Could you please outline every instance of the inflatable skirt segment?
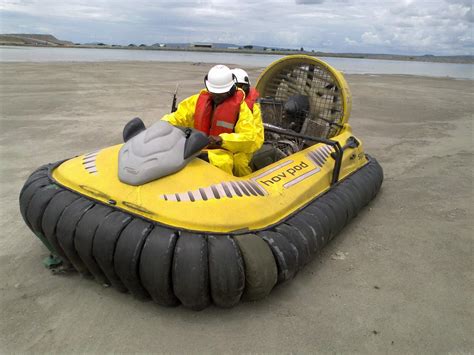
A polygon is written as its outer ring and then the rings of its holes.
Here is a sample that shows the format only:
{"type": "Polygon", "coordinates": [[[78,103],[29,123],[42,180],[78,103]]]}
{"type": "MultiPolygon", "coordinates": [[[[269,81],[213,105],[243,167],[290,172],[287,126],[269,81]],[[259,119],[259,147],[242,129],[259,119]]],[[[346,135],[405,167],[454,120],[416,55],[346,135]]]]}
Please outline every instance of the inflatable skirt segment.
{"type": "Polygon", "coordinates": [[[380,188],[383,178],[383,170],[374,158],[368,157],[368,163],[333,186],[326,192],[284,220],[264,230],[254,231],[243,234],[223,234],[201,233],[173,229],[85,197],[61,186],[52,179],[51,172],[59,163],[42,166],[29,177],[20,193],[20,205],[21,213],[27,225],[49,249],[51,254],[61,258],[64,268],[73,268],[84,276],[92,278],[101,284],[110,285],[122,292],[128,292],[140,299],[151,299],[160,305],[169,306],[181,305],[194,310],[201,310],[213,303],[220,307],[232,307],[241,300],[252,301],[266,297],[275,286],[291,279],[333,238],[375,197],[380,188]]]}

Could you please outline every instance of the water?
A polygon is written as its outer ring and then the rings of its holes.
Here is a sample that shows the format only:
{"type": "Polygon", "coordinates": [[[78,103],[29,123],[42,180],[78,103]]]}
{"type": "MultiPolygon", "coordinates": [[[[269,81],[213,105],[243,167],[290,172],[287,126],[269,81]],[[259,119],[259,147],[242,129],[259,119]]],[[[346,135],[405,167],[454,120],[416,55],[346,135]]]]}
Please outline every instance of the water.
{"type": "MultiPolygon", "coordinates": [[[[147,61],[180,62],[225,63],[246,66],[264,67],[283,56],[266,54],[253,54],[182,51],[148,50],[104,49],[72,48],[19,47],[7,46],[0,46],[0,62],[78,62],[101,61],[147,61]]],[[[438,63],[364,59],[322,57],[320,58],[347,74],[393,74],[414,75],[434,77],[447,77],[474,80],[474,65],[468,64],[438,63]]]]}

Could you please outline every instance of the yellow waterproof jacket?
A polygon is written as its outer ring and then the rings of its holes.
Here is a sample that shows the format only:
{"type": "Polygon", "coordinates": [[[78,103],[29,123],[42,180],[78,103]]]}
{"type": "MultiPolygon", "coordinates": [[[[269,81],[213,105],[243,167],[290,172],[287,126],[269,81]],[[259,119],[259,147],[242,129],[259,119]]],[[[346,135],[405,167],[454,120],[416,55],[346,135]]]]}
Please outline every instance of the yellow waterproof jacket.
{"type": "MultiPolygon", "coordinates": [[[[233,133],[225,133],[219,134],[223,141],[222,148],[233,153],[253,153],[259,149],[262,145],[264,140],[262,119],[261,121],[261,115],[255,119],[255,108],[253,114],[245,102],[243,100],[240,106],[239,118],[235,125],[233,133]]],[[[162,119],[169,122],[174,125],[194,128],[194,115],[196,106],[200,93],[183,100],[178,106],[177,111],[166,115],[162,119]]]]}

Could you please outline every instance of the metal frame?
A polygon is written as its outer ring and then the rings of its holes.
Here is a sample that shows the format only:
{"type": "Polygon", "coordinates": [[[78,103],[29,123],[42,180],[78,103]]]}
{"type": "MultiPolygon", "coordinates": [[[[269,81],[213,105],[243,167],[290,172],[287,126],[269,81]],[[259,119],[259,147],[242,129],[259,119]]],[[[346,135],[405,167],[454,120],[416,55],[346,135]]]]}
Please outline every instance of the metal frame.
{"type": "Polygon", "coordinates": [[[319,143],[323,143],[329,145],[333,148],[335,152],[331,155],[335,161],[331,182],[331,186],[338,182],[342,162],[343,150],[339,142],[334,140],[314,137],[298,133],[281,128],[267,123],[263,123],[265,131],[275,133],[292,137],[299,138],[319,143]]]}

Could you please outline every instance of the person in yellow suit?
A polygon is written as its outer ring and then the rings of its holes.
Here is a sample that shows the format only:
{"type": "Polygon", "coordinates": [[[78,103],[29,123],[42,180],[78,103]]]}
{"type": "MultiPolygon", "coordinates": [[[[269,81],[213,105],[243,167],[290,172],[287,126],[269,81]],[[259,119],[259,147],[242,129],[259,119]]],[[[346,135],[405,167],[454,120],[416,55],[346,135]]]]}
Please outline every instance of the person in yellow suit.
{"type": "Polygon", "coordinates": [[[184,99],[179,105],[175,112],[166,115],[161,119],[177,126],[190,127],[200,130],[209,136],[208,157],[210,163],[228,173],[238,176],[245,176],[252,172],[249,164],[254,152],[258,150],[263,144],[263,125],[261,120],[255,119],[245,100],[245,92],[236,86],[236,79],[231,70],[225,65],[216,65],[210,69],[204,80],[206,88],[199,93],[184,99]]]}
{"type": "Polygon", "coordinates": [[[240,68],[235,68],[231,70],[236,79],[236,83],[237,87],[243,90],[245,94],[245,101],[247,105],[252,112],[255,121],[258,122],[257,126],[259,129],[258,134],[260,138],[263,142],[264,136],[262,118],[261,114],[260,105],[258,101],[260,95],[256,88],[251,86],[248,74],[246,71],[240,68]]]}

